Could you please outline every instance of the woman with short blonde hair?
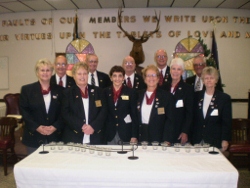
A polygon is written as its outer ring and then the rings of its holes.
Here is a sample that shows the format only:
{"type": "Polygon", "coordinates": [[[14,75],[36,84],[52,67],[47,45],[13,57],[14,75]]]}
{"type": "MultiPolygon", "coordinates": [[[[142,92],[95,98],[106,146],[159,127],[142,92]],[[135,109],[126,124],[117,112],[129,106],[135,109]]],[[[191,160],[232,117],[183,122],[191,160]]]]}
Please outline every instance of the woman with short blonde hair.
{"type": "Polygon", "coordinates": [[[193,137],[193,144],[202,143],[207,143],[220,149],[223,151],[226,151],[229,145],[229,141],[231,140],[232,111],[231,98],[229,95],[218,90],[216,90],[216,85],[219,78],[219,74],[217,70],[213,67],[207,67],[203,69],[201,77],[203,81],[206,89],[195,93],[194,110],[195,114],[194,118],[193,137]]]}
{"type": "Polygon", "coordinates": [[[22,86],[21,90],[20,101],[20,107],[21,113],[25,123],[23,137],[22,141],[27,147],[28,154],[29,154],[36,150],[41,144],[45,144],[54,141],[60,141],[61,132],[63,127],[63,123],[60,116],[62,92],[63,88],[59,86],[54,84],[50,85],[50,80],[52,75],[53,69],[53,64],[49,60],[44,58],[37,61],[35,68],[35,72],[38,79],[38,82],[22,86]]]}

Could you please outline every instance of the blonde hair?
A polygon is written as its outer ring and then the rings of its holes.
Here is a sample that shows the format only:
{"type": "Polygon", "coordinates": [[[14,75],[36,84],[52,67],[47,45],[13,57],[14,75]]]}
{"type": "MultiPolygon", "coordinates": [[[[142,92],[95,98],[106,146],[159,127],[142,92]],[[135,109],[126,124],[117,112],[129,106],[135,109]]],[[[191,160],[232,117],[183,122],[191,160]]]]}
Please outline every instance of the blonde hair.
{"type": "Polygon", "coordinates": [[[160,73],[158,69],[155,65],[151,64],[152,65],[149,65],[145,68],[142,70],[142,75],[145,80],[146,76],[146,72],[149,70],[152,70],[156,72],[157,77],[159,78],[160,73]]]}
{"type": "Polygon", "coordinates": [[[201,77],[204,82],[204,78],[206,74],[207,75],[214,76],[214,77],[216,81],[217,82],[219,78],[219,74],[218,70],[211,66],[207,66],[209,67],[205,67],[202,71],[201,77]]]}
{"type": "Polygon", "coordinates": [[[50,69],[52,73],[54,69],[54,66],[53,65],[48,59],[44,58],[43,59],[39,59],[36,64],[35,67],[35,73],[37,74],[39,70],[42,66],[48,66],[50,69]]]}
{"type": "Polygon", "coordinates": [[[76,73],[78,69],[79,70],[81,68],[85,69],[89,74],[89,67],[87,63],[83,62],[79,62],[75,64],[72,69],[72,75],[73,77],[76,73]]]}

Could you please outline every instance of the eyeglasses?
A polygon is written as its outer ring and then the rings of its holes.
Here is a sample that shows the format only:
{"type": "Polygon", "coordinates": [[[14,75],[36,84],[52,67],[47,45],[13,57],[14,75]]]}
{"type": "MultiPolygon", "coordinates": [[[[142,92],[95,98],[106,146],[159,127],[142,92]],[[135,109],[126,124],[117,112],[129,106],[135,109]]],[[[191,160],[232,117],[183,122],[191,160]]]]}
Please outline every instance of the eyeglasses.
{"type": "Polygon", "coordinates": [[[66,67],[67,64],[65,63],[56,63],[56,66],[58,67],[62,66],[60,67],[66,67]]]}
{"type": "Polygon", "coordinates": [[[205,66],[205,63],[200,63],[196,64],[193,64],[194,67],[203,66],[205,66]]]}
{"type": "Polygon", "coordinates": [[[152,77],[154,78],[157,77],[157,74],[147,74],[146,77],[149,77],[147,78],[152,77]]]}
{"type": "Polygon", "coordinates": [[[133,62],[126,62],[123,64],[128,65],[133,65],[135,63],[133,62]]]}
{"type": "Polygon", "coordinates": [[[96,61],[91,60],[87,62],[91,63],[98,63],[98,61],[97,61],[96,61]]]}
{"type": "Polygon", "coordinates": [[[160,59],[162,58],[163,59],[168,57],[165,55],[158,55],[157,58],[160,59]]]}

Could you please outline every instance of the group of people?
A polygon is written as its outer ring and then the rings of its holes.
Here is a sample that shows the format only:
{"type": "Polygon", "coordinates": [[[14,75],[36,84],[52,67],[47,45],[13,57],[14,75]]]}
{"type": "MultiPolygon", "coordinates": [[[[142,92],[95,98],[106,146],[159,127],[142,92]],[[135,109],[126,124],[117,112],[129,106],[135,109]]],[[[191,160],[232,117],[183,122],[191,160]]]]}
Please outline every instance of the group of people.
{"type": "Polygon", "coordinates": [[[184,81],[182,77],[185,68],[184,61],[180,58],[173,58],[169,66],[167,65],[168,57],[165,50],[160,49],[155,52],[154,58],[156,63],[145,67],[141,74],[135,72],[136,65],[133,57],[129,56],[124,58],[121,66],[115,65],[110,70],[109,75],[97,70],[98,58],[96,54],[88,54],[85,62],[76,63],[72,70],[72,78],[66,74],[68,64],[66,57],[61,55],[56,58],[53,65],[48,59],[41,59],[36,63],[35,70],[39,82],[26,85],[21,88],[20,103],[20,110],[25,123],[22,143],[26,144],[29,155],[41,145],[54,141],[94,144],[94,145],[105,144],[115,145],[121,140],[125,142],[139,142],[146,141],[150,143],[154,141],[165,142],[169,144],[178,143],[184,144],[188,142],[193,144],[200,143],[208,143],[223,150],[227,149],[231,134],[231,125],[232,113],[230,96],[224,93],[218,82],[219,74],[215,68],[206,66],[205,59],[201,55],[194,58],[193,64],[196,75],[184,81]],[[55,75],[52,75],[55,68],[55,75]]]}

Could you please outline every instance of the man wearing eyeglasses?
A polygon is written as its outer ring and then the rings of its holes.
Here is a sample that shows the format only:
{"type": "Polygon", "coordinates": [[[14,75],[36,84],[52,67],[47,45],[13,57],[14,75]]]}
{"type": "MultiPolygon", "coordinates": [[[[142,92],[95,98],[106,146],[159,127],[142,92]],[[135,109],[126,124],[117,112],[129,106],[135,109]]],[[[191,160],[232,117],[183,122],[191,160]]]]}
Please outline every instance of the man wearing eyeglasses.
{"type": "Polygon", "coordinates": [[[73,87],[71,86],[75,85],[75,83],[74,79],[70,76],[69,77],[66,73],[68,65],[66,57],[62,55],[60,55],[56,57],[54,64],[55,70],[55,74],[51,77],[50,84],[56,84],[61,86],[65,88],[73,87]]]}
{"type": "Polygon", "coordinates": [[[136,65],[133,57],[129,56],[128,56],[123,59],[122,67],[123,67],[125,71],[125,75],[123,84],[129,86],[127,87],[134,88],[136,90],[146,89],[146,84],[144,82],[143,78],[135,72],[136,65]]]}
{"type": "Polygon", "coordinates": [[[158,85],[161,87],[167,83],[171,83],[170,68],[167,64],[168,58],[167,52],[163,49],[160,49],[155,52],[155,54],[154,59],[159,70],[160,74],[158,85]]]}
{"type": "Polygon", "coordinates": [[[88,63],[89,69],[88,84],[93,85],[94,85],[101,88],[105,88],[111,85],[112,84],[110,79],[108,75],[105,73],[98,71],[97,70],[98,62],[98,58],[96,54],[88,54],[86,59],[87,65],[88,63]]]}
{"type": "MultiPolygon", "coordinates": [[[[193,86],[195,92],[203,90],[205,86],[204,85],[202,81],[201,76],[202,71],[206,66],[206,62],[203,56],[196,56],[193,61],[193,65],[194,69],[196,75],[190,77],[186,79],[186,83],[187,83],[193,86]]],[[[221,84],[218,82],[216,86],[216,89],[222,91],[223,93],[223,90],[221,84]]]]}

